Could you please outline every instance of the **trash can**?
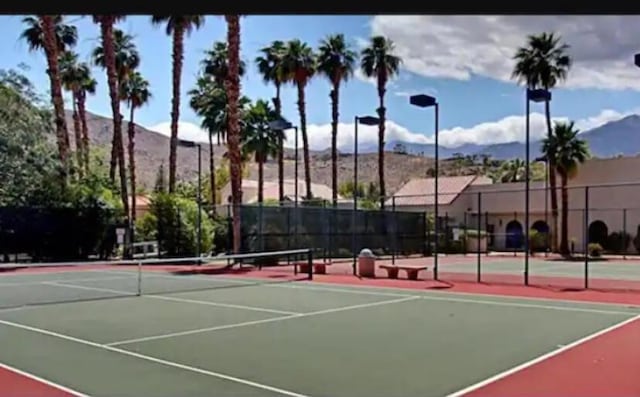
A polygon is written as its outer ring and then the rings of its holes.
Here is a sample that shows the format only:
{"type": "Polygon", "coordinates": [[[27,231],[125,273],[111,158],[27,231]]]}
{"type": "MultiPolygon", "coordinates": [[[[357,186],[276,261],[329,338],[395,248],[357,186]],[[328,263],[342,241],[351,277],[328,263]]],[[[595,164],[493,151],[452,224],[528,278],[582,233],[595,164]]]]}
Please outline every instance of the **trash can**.
{"type": "Polygon", "coordinates": [[[366,277],[375,278],[375,257],[370,249],[365,248],[360,251],[358,258],[358,275],[361,277],[366,277]]]}

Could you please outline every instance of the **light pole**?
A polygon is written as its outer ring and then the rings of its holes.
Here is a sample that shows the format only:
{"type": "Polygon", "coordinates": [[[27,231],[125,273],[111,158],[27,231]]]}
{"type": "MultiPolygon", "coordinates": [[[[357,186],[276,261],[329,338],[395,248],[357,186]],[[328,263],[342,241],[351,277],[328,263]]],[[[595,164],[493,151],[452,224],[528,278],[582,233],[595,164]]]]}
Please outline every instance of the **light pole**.
{"type": "Polygon", "coordinates": [[[551,94],[548,90],[542,89],[527,89],[526,91],[526,118],[525,141],[525,239],[524,243],[525,253],[525,264],[524,277],[525,285],[529,285],[529,257],[530,221],[529,219],[530,215],[530,102],[535,102],[537,103],[551,101],[551,94]]]}
{"type": "Polygon", "coordinates": [[[379,117],[369,116],[354,116],[354,169],[353,190],[352,194],[353,198],[352,225],[352,243],[353,265],[353,274],[356,275],[356,260],[357,256],[356,249],[356,236],[355,232],[356,224],[357,200],[358,186],[358,124],[373,126],[378,125],[380,121],[379,117]]]}
{"type": "Polygon", "coordinates": [[[435,157],[435,172],[434,189],[435,193],[434,198],[434,231],[435,237],[433,253],[434,259],[434,279],[438,281],[438,257],[439,235],[439,215],[438,204],[439,188],[438,184],[439,178],[439,145],[438,141],[439,129],[439,105],[435,97],[424,94],[419,94],[410,96],[410,104],[422,108],[434,107],[434,121],[435,157]]]}
{"type": "Polygon", "coordinates": [[[179,139],[179,145],[186,147],[198,147],[197,155],[198,169],[197,198],[197,205],[198,209],[197,218],[197,250],[196,255],[199,259],[201,255],[202,233],[202,225],[201,212],[202,210],[201,205],[202,201],[201,186],[201,143],[187,140],[179,139]]]}
{"type": "Polygon", "coordinates": [[[544,208],[545,214],[544,218],[547,229],[546,242],[545,253],[545,257],[549,256],[548,255],[549,248],[550,242],[550,238],[548,218],[548,183],[549,175],[548,162],[546,156],[542,156],[537,158],[536,157],[535,162],[541,162],[545,164],[545,179],[544,196],[545,194],[544,201],[544,208]]]}

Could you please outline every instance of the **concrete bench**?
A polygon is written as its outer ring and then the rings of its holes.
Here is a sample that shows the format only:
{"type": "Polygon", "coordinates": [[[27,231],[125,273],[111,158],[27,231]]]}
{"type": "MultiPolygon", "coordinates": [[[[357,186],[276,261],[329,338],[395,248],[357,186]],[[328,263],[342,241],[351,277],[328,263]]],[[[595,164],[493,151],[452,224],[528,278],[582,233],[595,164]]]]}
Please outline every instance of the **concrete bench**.
{"type": "Polygon", "coordinates": [[[380,268],[387,270],[388,277],[392,279],[397,279],[399,270],[404,270],[407,274],[407,278],[410,280],[417,280],[419,271],[423,270],[427,270],[427,266],[415,265],[380,265],[380,268]]]}

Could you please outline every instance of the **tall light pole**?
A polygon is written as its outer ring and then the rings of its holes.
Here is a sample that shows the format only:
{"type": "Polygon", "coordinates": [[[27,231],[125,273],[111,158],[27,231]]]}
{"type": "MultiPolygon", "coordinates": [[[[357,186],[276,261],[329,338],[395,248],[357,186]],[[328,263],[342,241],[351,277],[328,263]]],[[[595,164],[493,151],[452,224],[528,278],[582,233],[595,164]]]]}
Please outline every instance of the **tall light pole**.
{"type": "Polygon", "coordinates": [[[201,213],[202,209],[201,207],[202,203],[201,180],[201,143],[182,139],[179,139],[179,145],[185,147],[198,147],[198,153],[197,158],[198,166],[197,170],[198,174],[197,193],[197,205],[198,209],[197,218],[197,250],[196,255],[199,259],[201,255],[202,233],[202,224],[201,213]]]}
{"type": "Polygon", "coordinates": [[[353,190],[352,194],[353,198],[352,225],[352,244],[353,266],[353,274],[356,275],[356,260],[357,256],[356,249],[356,236],[355,232],[356,224],[357,200],[358,184],[358,124],[373,126],[378,125],[380,121],[379,117],[369,116],[354,116],[354,169],[353,190]]]}
{"type": "Polygon", "coordinates": [[[525,239],[524,243],[525,253],[525,262],[524,279],[525,285],[529,285],[529,259],[530,219],[530,102],[535,102],[537,103],[551,101],[551,94],[548,90],[542,89],[527,89],[526,91],[526,118],[525,141],[525,239]]]}
{"type": "Polygon", "coordinates": [[[434,121],[435,157],[435,173],[434,188],[435,192],[434,199],[434,231],[435,237],[433,254],[434,258],[434,279],[438,281],[438,257],[439,235],[439,215],[438,204],[439,188],[438,184],[439,178],[439,143],[438,139],[439,131],[439,105],[435,97],[424,94],[410,95],[410,104],[422,108],[434,107],[434,121]]]}
{"type": "Polygon", "coordinates": [[[544,201],[544,207],[545,215],[544,219],[547,230],[545,252],[545,257],[547,257],[549,249],[550,242],[550,238],[548,218],[548,188],[549,170],[547,158],[544,154],[543,156],[536,158],[534,162],[541,162],[545,164],[545,175],[544,196],[545,194],[544,201]]]}

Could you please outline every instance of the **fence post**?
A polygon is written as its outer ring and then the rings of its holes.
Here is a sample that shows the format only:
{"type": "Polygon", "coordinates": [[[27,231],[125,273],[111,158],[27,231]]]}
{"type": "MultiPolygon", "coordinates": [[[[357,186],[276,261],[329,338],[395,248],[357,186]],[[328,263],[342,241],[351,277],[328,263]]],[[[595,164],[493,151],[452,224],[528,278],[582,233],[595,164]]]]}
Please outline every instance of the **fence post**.
{"type": "MultiPolygon", "coordinates": [[[[489,225],[488,220],[488,215],[489,215],[488,211],[485,211],[485,231],[487,234],[487,245],[486,256],[489,256],[489,252],[488,233],[489,228],[488,225],[489,225]]],[[[495,245],[495,234],[494,232],[492,238],[494,239],[493,241],[495,245]]],[[[495,250],[495,247],[494,248],[495,250]]]]}
{"type": "MultiPolygon", "coordinates": [[[[448,251],[449,251],[450,246],[451,242],[449,239],[449,219],[448,212],[449,211],[445,212],[445,226],[444,228],[445,232],[445,236],[444,236],[446,244],[447,250],[448,251]]],[[[450,252],[444,252],[445,254],[450,253],[450,252]]]]}
{"type": "Polygon", "coordinates": [[[397,218],[395,199],[395,195],[393,196],[392,197],[392,202],[393,224],[393,236],[392,257],[392,265],[395,265],[395,259],[397,247],[397,238],[398,230],[397,223],[398,225],[397,218]]]}
{"type": "MultiPolygon", "coordinates": [[[[514,243],[513,251],[514,257],[517,257],[517,254],[518,248],[514,243]]],[[[517,222],[518,219],[518,216],[516,211],[514,211],[514,218],[517,222]]],[[[505,239],[508,239],[509,235],[509,234],[507,231],[505,238],[505,239]]],[[[505,246],[506,244],[506,240],[505,241],[505,246]]],[[[508,223],[507,224],[508,226],[508,223]]]]}
{"type": "Polygon", "coordinates": [[[258,225],[259,229],[258,232],[260,241],[259,245],[260,249],[260,252],[264,252],[265,249],[263,227],[263,213],[264,209],[263,204],[261,201],[258,205],[259,224],[258,225]]]}
{"type": "Polygon", "coordinates": [[[589,240],[588,236],[589,218],[589,186],[585,186],[585,194],[584,201],[585,199],[584,220],[584,234],[583,238],[584,252],[584,288],[587,289],[589,288],[589,255],[588,248],[589,240]]]}
{"type": "MultiPolygon", "coordinates": [[[[465,238],[466,240],[467,235],[467,213],[466,210],[463,214],[463,229],[465,238]]],[[[463,249],[463,252],[466,258],[467,253],[467,250],[466,241],[465,242],[463,249]]]]}
{"type": "Polygon", "coordinates": [[[477,201],[478,208],[477,211],[478,216],[477,223],[477,278],[477,282],[480,283],[481,281],[481,223],[482,213],[481,209],[482,203],[482,199],[481,192],[478,192],[477,201]]]}
{"type": "Polygon", "coordinates": [[[627,251],[630,240],[628,243],[626,239],[627,233],[627,209],[623,207],[623,228],[622,243],[624,244],[623,251],[623,259],[627,260],[626,255],[627,251]]]}

